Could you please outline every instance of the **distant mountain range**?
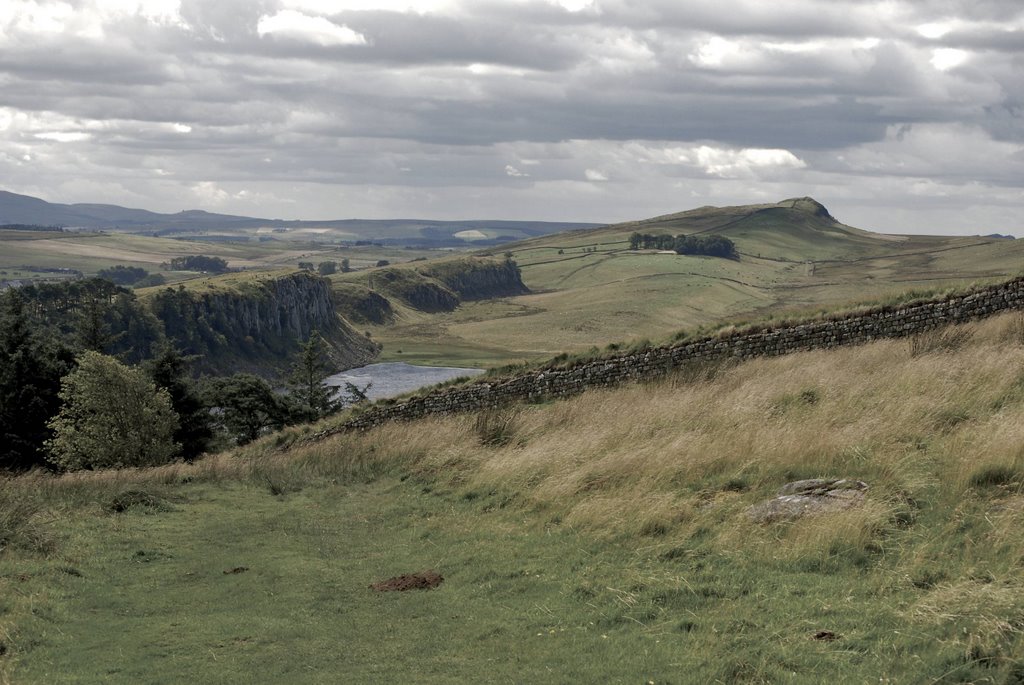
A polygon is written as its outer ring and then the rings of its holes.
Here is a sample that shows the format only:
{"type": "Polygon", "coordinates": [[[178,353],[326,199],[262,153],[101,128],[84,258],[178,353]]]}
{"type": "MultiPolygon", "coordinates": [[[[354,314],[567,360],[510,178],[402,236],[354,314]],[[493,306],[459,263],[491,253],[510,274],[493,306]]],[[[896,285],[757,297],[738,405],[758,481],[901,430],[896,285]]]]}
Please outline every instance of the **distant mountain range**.
{"type": "Polygon", "coordinates": [[[559,233],[567,230],[597,227],[601,224],[558,222],[479,220],[447,221],[412,219],[389,219],[381,220],[337,219],[321,221],[291,221],[211,213],[200,210],[189,210],[171,214],[166,214],[114,205],[85,203],[69,204],[51,203],[35,197],[0,191],[0,224],[24,224],[55,225],[71,228],[116,231],[176,237],[204,233],[228,234],[252,232],[261,229],[333,229],[340,234],[347,234],[357,239],[404,243],[412,241],[434,243],[473,243],[502,242],[559,233]]]}

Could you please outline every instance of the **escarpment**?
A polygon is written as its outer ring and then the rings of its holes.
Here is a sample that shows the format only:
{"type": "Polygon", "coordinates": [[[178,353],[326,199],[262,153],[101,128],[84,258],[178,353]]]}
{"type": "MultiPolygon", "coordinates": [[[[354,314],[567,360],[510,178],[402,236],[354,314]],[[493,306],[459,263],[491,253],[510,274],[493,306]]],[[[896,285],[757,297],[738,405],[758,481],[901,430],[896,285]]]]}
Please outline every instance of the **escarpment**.
{"type": "Polygon", "coordinates": [[[500,261],[485,259],[461,259],[437,264],[423,269],[423,273],[439,281],[465,301],[489,299],[527,294],[529,290],[523,282],[519,268],[511,259],[500,261]]]}
{"type": "Polygon", "coordinates": [[[427,313],[451,312],[464,302],[522,295],[530,292],[522,280],[519,268],[511,259],[499,260],[488,258],[470,257],[412,267],[392,267],[368,272],[364,285],[349,281],[335,281],[335,298],[341,313],[345,318],[358,323],[386,324],[393,319],[393,300],[414,309],[427,313]]]}
{"type": "Polygon", "coordinates": [[[354,331],[336,312],[329,281],[313,274],[296,273],[280,276],[259,277],[241,284],[227,283],[220,287],[216,281],[205,291],[194,291],[184,287],[166,289],[153,295],[150,301],[150,309],[163,323],[167,337],[187,355],[197,355],[196,366],[203,372],[226,373],[243,370],[269,375],[278,374],[286,370],[292,356],[313,331],[318,331],[328,343],[332,364],[338,368],[347,368],[367,362],[376,355],[378,348],[372,341],[354,331]]]}
{"type": "Polygon", "coordinates": [[[390,301],[379,293],[364,286],[350,283],[337,283],[334,288],[333,295],[338,310],[344,314],[345,318],[354,323],[369,323],[381,325],[391,322],[394,317],[394,311],[390,301]]]}

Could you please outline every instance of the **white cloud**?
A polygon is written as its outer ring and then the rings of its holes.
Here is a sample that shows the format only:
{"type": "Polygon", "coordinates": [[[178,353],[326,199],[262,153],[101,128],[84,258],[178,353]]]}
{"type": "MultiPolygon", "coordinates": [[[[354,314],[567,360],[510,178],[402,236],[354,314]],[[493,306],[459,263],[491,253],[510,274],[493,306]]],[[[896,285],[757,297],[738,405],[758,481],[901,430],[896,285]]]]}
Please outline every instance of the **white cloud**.
{"type": "Polygon", "coordinates": [[[282,10],[273,15],[266,15],[260,18],[257,25],[257,32],[262,37],[268,35],[312,42],[323,46],[342,45],[364,45],[368,43],[366,37],[344,25],[338,25],[323,17],[310,16],[294,10],[282,10]]]}
{"type": "Polygon", "coordinates": [[[966,62],[971,54],[961,49],[949,48],[938,48],[932,51],[932,55],[930,62],[934,67],[940,71],[947,71],[957,67],[966,62]]]}
{"type": "Polygon", "coordinates": [[[930,39],[940,39],[954,29],[954,24],[950,22],[929,22],[931,23],[922,24],[916,27],[916,32],[922,37],[930,39]]]}
{"type": "Polygon", "coordinates": [[[594,0],[549,0],[554,4],[564,9],[569,12],[574,13],[580,12],[584,10],[589,9],[595,5],[594,0]]]}
{"type": "Polygon", "coordinates": [[[75,131],[54,131],[50,132],[35,133],[34,137],[39,139],[65,143],[68,142],[79,142],[91,139],[91,134],[85,132],[75,131]]]}
{"type": "Polygon", "coordinates": [[[753,175],[755,171],[762,169],[779,168],[799,169],[807,165],[788,150],[747,148],[738,150],[718,148],[704,145],[695,149],[697,162],[708,174],[725,178],[743,177],[753,175]]]}
{"type": "Polygon", "coordinates": [[[340,13],[346,11],[383,11],[424,13],[440,11],[451,7],[453,2],[446,0],[417,0],[413,3],[409,0],[286,0],[281,4],[288,9],[297,9],[304,12],[323,15],[340,13]]]}
{"type": "Polygon", "coordinates": [[[743,178],[755,176],[758,172],[787,169],[803,169],[808,165],[793,153],[785,149],[753,148],[732,148],[707,144],[685,146],[673,145],[656,146],[642,141],[633,141],[626,146],[626,150],[640,163],[689,167],[701,170],[704,174],[726,178],[743,178]]]}
{"type": "Polygon", "coordinates": [[[512,165],[505,165],[505,171],[506,175],[512,177],[528,177],[529,174],[521,171],[512,165]]]}
{"type": "Polygon", "coordinates": [[[696,52],[690,55],[690,60],[701,66],[710,67],[720,67],[728,60],[741,54],[741,47],[737,42],[726,39],[720,36],[714,36],[699,46],[696,52]]]}
{"type": "Polygon", "coordinates": [[[231,194],[219,187],[217,183],[209,181],[204,181],[196,183],[192,187],[192,191],[195,196],[197,201],[202,205],[221,205],[231,199],[231,194]]]}
{"type": "Polygon", "coordinates": [[[597,182],[604,182],[609,180],[607,175],[597,170],[589,168],[585,170],[585,176],[588,181],[597,182]]]}
{"type": "Polygon", "coordinates": [[[128,17],[139,17],[155,24],[182,25],[180,0],[81,0],[75,2],[36,0],[4,0],[0,5],[0,39],[7,34],[40,35],[55,35],[96,40],[104,38],[110,23],[128,17]]]}
{"type": "Polygon", "coordinates": [[[1024,176],[1024,144],[996,140],[980,127],[957,124],[924,123],[911,126],[889,126],[884,140],[863,145],[843,152],[838,158],[844,170],[869,175],[877,175],[933,177],[945,183],[949,179],[972,179],[987,173],[1006,182],[1024,176]]]}

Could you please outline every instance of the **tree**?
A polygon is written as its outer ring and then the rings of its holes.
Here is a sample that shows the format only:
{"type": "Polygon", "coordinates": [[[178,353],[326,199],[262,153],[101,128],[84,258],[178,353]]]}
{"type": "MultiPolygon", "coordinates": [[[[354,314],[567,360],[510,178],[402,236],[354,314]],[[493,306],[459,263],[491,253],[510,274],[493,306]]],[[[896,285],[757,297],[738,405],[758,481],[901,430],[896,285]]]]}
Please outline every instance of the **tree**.
{"type": "Polygon", "coordinates": [[[0,302],[0,470],[13,469],[25,469],[46,464],[44,442],[53,436],[47,422],[59,411],[61,379],[73,366],[73,357],[70,350],[54,341],[44,342],[34,330],[25,308],[25,301],[17,289],[8,289],[0,302]]]}
{"type": "Polygon", "coordinates": [[[173,346],[165,344],[158,349],[154,358],[146,366],[147,372],[157,387],[167,391],[174,410],[179,418],[179,425],[173,436],[174,441],[181,445],[181,456],[186,460],[191,461],[207,450],[213,438],[212,421],[209,408],[201,397],[193,380],[188,376],[187,371],[190,359],[184,356],[173,346]]]}
{"type": "Polygon", "coordinates": [[[103,353],[114,343],[118,336],[112,333],[107,319],[111,306],[109,302],[94,296],[85,300],[75,320],[75,341],[79,349],[103,353]]]}
{"type": "Polygon", "coordinates": [[[166,284],[166,279],[161,273],[154,273],[146,276],[135,283],[134,287],[139,288],[161,286],[166,284]]]}
{"type": "Polygon", "coordinates": [[[309,271],[313,271],[315,269],[313,262],[303,261],[298,262],[298,267],[303,270],[309,271]]]}
{"type": "Polygon", "coordinates": [[[287,423],[292,411],[286,398],[278,396],[266,381],[252,374],[238,373],[228,377],[215,378],[209,381],[205,390],[206,401],[214,410],[214,421],[239,444],[244,444],[258,438],[266,429],[280,429],[287,423]]]}
{"type": "Polygon", "coordinates": [[[78,368],[63,378],[59,396],[65,402],[59,413],[48,424],[55,436],[46,442],[52,462],[66,470],[133,467],[165,464],[178,454],[179,447],[172,438],[179,423],[167,391],[157,388],[140,370],[127,367],[113,358],[88,350],[79,359],[78,368]]]}
{"type": "Polygon", "coordinates": [[[641,247],[642,243],[642,237],[640,233],[634,231],[629,238],[630,250],[637,250],[641,247]]]}
{"type": "Polygon", "coordinates": [[[337,262],[333,261],[324,261],[319,263],[317,269],[318,273],[322,276],[327,276],[332,274],[337,271],[337,262]]]}
{"type": "Polygon", "coordinates": [[[340,266],[342,273],[347,273],[351,271],[350,262],[349,258],[342,258],[340,266]]]}
{"type": "Polygon", "coordinates": [[[368,393],[372,386],[372,383],[367,383],[364,387],[360,388],[356,385],[346,380],[343,385],[340,402],[344,405],[360,404],[369,401],[368,393]]]}
{"type": "Polygon", "coordinates": [[[111,281],[119,285],[129,285],[137,283],[149,274],[144,268],[119,265],[108,268],[99,270],[97,273],[98,277],[111,281]]]}
{"type": "Polygon", "coordinates": [[[387,266],[391,263],[387,260],[381,259],[376,262],[376,267],[382,267],[387,266]]]}
{"type": "Polygon", "coordinates": [[[224,273],[229,271],[228,263],[223,258],[200,255],[190,255],[171,259],[169,267],[174,270],[180,270],[195,271],[215,273],[224,273]]]}
{"type": "Polygon", "coordinates": [[[723,236],[716,235],[706,236],[681,235],[675,238],[673,248],[678,254],[695,255],[704,255],[735,259],[739,258],[735,245],[731,240],[723,236]]]}
{"type": "Polygon", "coordinates": [[[290,383],[292,389],[291,397],[295,404],[298,418],[305,421],[315,421],[339,410],[344,402],[335,398],[335,389],[325,384],[324,379],[329,370],[329,361],[326,342],[318,331],[314,330],[307,341],[300,349],[299,357],[293,367],[290,383]]]}

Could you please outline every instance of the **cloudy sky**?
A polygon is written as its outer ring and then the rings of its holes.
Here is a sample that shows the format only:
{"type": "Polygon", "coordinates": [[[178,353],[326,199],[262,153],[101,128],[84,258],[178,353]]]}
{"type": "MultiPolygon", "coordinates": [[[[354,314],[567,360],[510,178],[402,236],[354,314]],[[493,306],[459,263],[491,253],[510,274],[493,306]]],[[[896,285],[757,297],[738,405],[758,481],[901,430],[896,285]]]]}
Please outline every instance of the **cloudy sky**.
{"type": "Polygon", "coordinates": [[[170,212],[192,208],[278,218],[503,218],[608,222],[651,216],[706,205],[748,204],[811,194],[845,223],[890,233],[1024,233],[1024,4],[1015,0],[222,0],[1,0],[0,5],[0,188],[59,202],[104,202],[170,212]]]}

